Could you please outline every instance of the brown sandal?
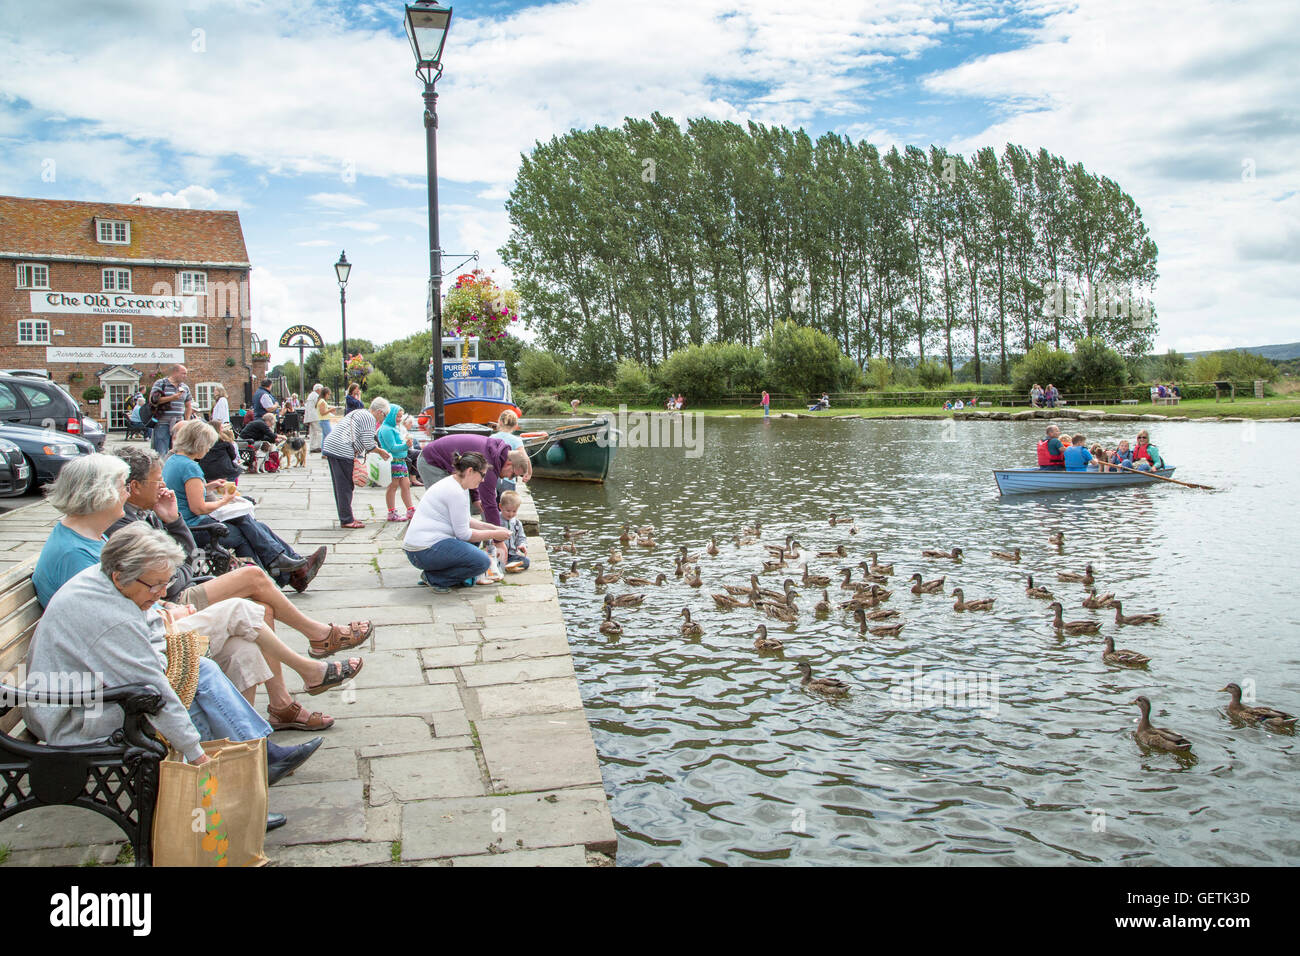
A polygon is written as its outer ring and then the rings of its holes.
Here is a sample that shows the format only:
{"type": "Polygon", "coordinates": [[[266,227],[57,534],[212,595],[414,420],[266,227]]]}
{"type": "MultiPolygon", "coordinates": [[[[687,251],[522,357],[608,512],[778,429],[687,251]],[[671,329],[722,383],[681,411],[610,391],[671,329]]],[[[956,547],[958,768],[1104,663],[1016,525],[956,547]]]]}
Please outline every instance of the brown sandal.
{"type": "Polygon", "coordinates": [[[276,731],[285,730],[320,731],[329,730],[334,724],[334,719],[318,711],[309,713],[298,701],[292,701],[290,706],[282,709],[268,706],[269,725],[276,731]]]}
{"type": "Polygon", "coordinates": [[[309,655],[314,659],[323,659],[339,652],[359,646],[369,640],[374,632],[374,624],[370,621],[352,622],[346,627],[330,624],[330,631],[325,639],[309,639],[309,655]]]}
{"type": "Polygon", "coordinates": [[[306,693],[313,696],[341,686],[354,678],[362,669],[364,662],[362,658],[351,658],[341,662],[330,662],[327,666],[323,680],[318,684],[304,687],[306,693]]]}

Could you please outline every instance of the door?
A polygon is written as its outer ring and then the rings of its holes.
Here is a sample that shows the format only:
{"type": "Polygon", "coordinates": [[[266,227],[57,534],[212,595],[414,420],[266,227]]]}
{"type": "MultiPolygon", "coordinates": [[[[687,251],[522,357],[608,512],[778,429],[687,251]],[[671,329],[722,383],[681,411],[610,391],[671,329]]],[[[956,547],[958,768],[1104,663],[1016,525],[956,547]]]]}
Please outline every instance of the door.
{"type": "Polygon", "coordinates": [[[0,421],[8,423],[27,423],[28,415],[25,405],[19,397],[15,389],[4,383],[0,383],[0,421]]]}
{"type": "Polygon", "coordinates": [[[109,429],[125,429],[127,425],[127,416],[126,403],[132,396],[134,392],[134,386],[130,383],[120,383],[112,382],[106,384],[106,391],[108,407],[109,429]]]}

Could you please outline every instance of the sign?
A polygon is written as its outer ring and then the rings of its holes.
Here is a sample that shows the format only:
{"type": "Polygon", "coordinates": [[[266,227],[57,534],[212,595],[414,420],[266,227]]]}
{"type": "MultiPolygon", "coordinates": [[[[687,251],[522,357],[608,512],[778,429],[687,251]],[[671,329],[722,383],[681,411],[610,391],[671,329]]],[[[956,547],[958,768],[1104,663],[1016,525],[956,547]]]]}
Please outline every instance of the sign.
{"type": "Polygon", "coordinates": [[[60,313],[168,317],[197,317],[199,313],[199,299],[195,297],[153,296],[109,292],[93,293],[74,293],[50,291],[30,292],[30,308],[32,313],[60,313]]]}
{"type": "Polygon", "coordinates": [[[278,343],[280,347],[307,347],[324,348],[324,342],[319,332],[310,326],[302,325],[295,325],[284,331],[278,343]],[[296,335],[300,335],[306,338],[308,342],[294,342],[290,340],[296,335]]]}
{"type": "Polygon", "coordinates": [[[116,347],[56,347],[48,346],[46,350],[47,354],[46,362],[113,364],[129,365],[134,363],[147,364],[184,364],[184,349],[116,347]]]}

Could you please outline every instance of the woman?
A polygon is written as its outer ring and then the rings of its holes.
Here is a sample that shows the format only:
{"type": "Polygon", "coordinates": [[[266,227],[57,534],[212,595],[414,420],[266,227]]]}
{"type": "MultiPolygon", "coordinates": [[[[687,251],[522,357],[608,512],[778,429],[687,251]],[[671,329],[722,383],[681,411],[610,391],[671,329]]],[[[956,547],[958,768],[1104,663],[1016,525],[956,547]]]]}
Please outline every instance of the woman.
{"type": "Polygon", "coordinates": [[[332,396],[332,391],[328,387],[322,386],[316,401],[320,440],[317,444],[316,450],[320,451],[323,447],[324,440],[329,434],[336,420],[335,416],[338,410],[335,406],[329,405],[329,400],[332,396]]]}
{"type": "Polygon", "coordinates": [[[230,410],[226,391],[222,385],[214,385],[212,393],[215,399],[210,416],[210,421],[214,428],[221,429],[222,425],[228,425],[230,421],[230,410]]]}
{"type": "Polygon", "coordinates": [[[1132,453],[1132,464],[1134,468],[1143,471],[1157,470],[1165,466],[1157,447],[1149,443],[1149,433],[1144,429],[1138,433],[1135,446],[1132,453]]]}
{"type": "Polygon", "coordinates": [[[497,542],[500,551],[511,534],[507,528],[474,519],[470,515],[470,492],[478,488],[488,469],[487,460],[480,454],[472,452],[455,456],[452,472],[427,489],[406,532],[403,545],[408,561],[421,571],[421,582],[440,592],[447,592],[451,586],[472,586],[475,578],[487,570],[491,563],[488,555],[473,544],[483,541],[497,542]]]}
{"type": "Polygon", "coordinates": [[[54,526],[41,551],[32,578],[40,605],[47,606],[62,584],[86,567],[98,563],[108,528],[121,518],[128,495],[126,481],[128,465],[116,456],[92,454],[68,462],[50,488],[47,501],[64,515],[54,526]]]}
{"type": "Polygon", "coordinates": [[[1043,390],[1038,383],[1034,383],[1030,392],[1030,402],[1032,407],[1037,408],[1042,406],[1043,390]]]}
{"type": "Polygon", "coordinates": [[[365,524],[355,519],[352,510],[354,462],[373,450],[386,460],[392,456],[378,445],[376,437],[377,423],[384,421],[389,413],[389,401],[377,396],[372,402],[369,410],[362,408],[348,412],[323,441],[322,452],[329,466],[340,524],[344,528],[362,528],[365,524]]]}
{"type": "MultiPolygon", "coordinates": [[[[218,437],[211,427],[199,419],[181,424],[173,434],[172,454],[164,462],[162,478],[176,498],[178,509],[187,526],[194,527],[204,517],[235,501],[238,492],[234,485],[218,481],[207,481],[198,462],[209,452],[218,437]],[[204,491],[209,489],[220,495],[209,502],[204,491]]],[[[230,530],[223,543],[243,556],[253,558],[274,578],[281,582],[297,584],[291,576],[307,564],[307,559],[297,555],[289,545],[249,514],[216,517],[230,530]]]]}
{"type": "Polygon", "coordinates": [[[364,404],[361,398],[361,384],[354,382],[348,386],[345,402],[345,414],[364,409],[364,404]]]}
{"type": "Polygon", "coordinates": [[[237,482],[244,470],[240,462],[237,441],[229,422],[223,422],[219,429],[219,438],[208,452],[198,461],[206,481],[213,482],[219,480],[237,482]]]}
{"type": "Polygon", "coordinates": [[[523,448],[523,442],[517,433],[520,425],[518,416],[512,411],[508,409],[501,412],[496,424],[496,430],[491,437],[497,438],[505,442],[513,449],[523,448]]]}

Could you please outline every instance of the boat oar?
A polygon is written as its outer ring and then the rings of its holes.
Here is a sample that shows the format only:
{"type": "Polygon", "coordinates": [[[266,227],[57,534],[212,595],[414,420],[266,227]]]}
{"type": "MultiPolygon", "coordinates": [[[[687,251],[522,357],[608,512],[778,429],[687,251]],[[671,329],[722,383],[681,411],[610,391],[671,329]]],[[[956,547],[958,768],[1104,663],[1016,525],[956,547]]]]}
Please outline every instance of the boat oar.
{"type": "Polygon", "coordinates": [[[1154,478],[1195,489],[1210,490],[1216,490],[1211,486],[1187,482],[1160,475],[1156,473],[1129,467],[1122,464],[1114,463],[1114,467],[1147,477],[1154,478]]]}

